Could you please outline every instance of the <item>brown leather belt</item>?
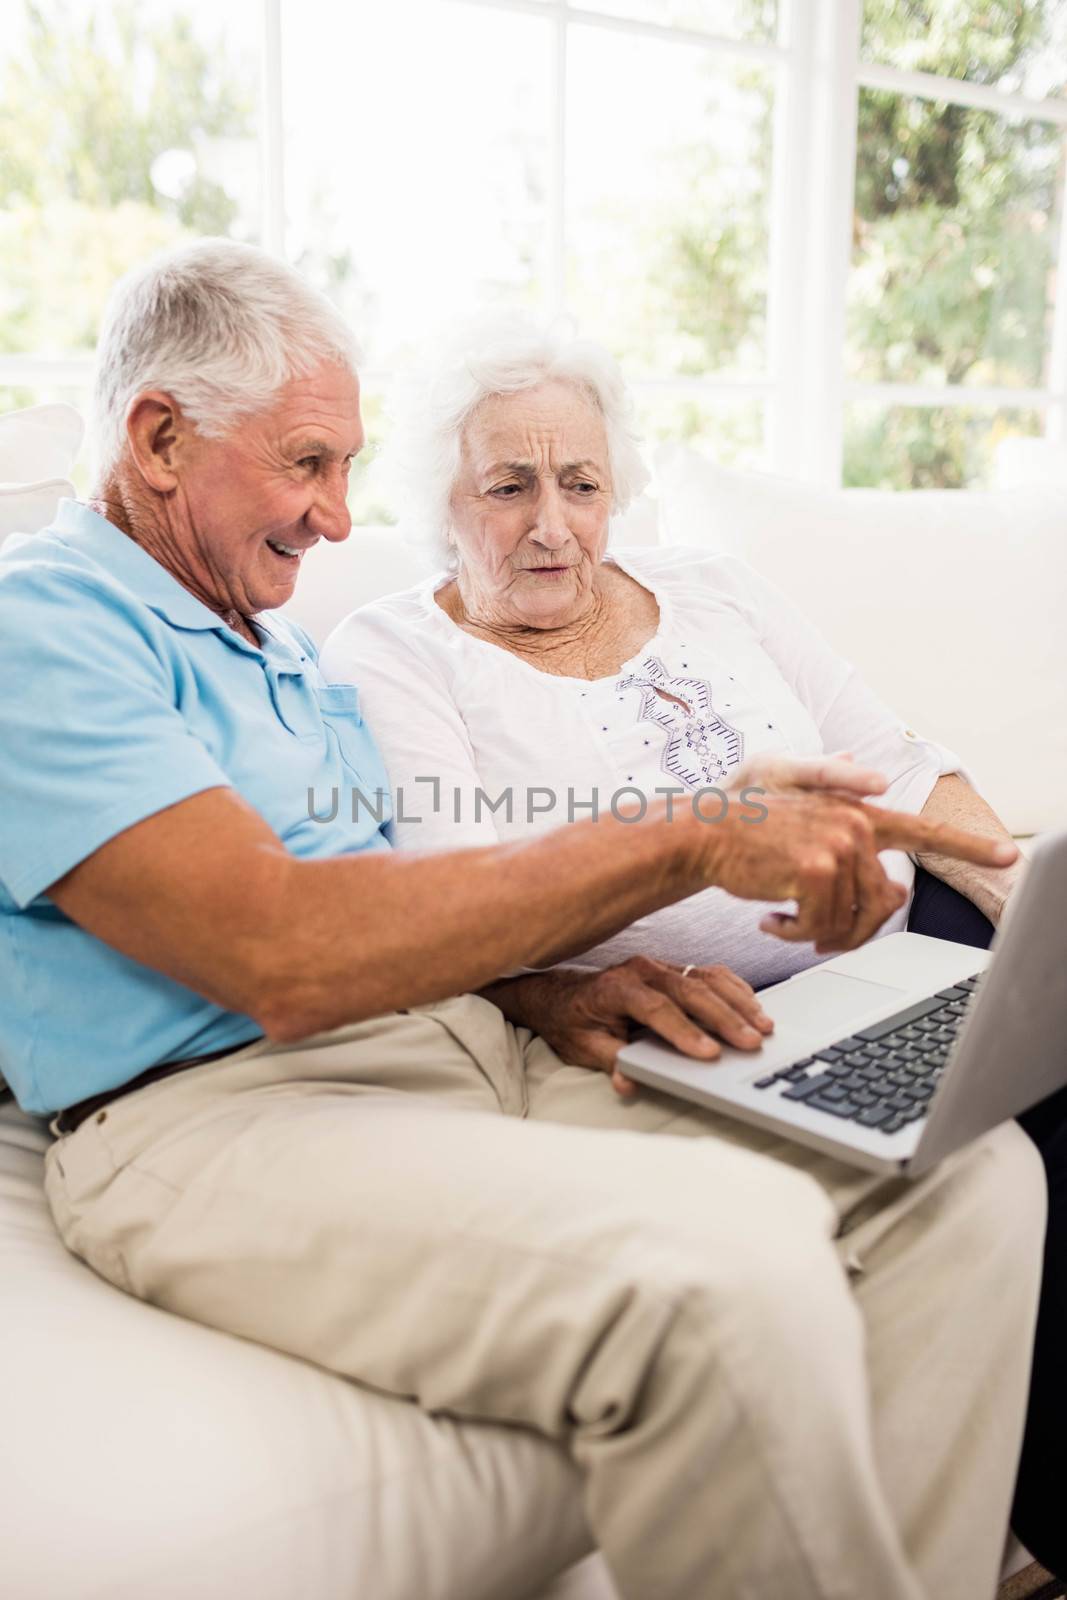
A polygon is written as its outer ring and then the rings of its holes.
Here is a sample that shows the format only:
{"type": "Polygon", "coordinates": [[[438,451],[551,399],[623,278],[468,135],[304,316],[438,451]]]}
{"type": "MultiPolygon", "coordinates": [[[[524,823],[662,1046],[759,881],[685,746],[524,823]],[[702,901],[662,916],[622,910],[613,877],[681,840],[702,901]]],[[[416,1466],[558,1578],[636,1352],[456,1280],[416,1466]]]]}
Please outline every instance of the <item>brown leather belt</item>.
{"type": "Polygon", "coordinates": [[[253,1041],[247,1041],[243,1044],[177,1062],[167,1063],[149,1069],[123,1084],[62,1109],[53,1120],[60,1134],[72,1134],[90,1115],[129,1093],[187,1069],[218,1060],[235,1053],[253,1041]]]}

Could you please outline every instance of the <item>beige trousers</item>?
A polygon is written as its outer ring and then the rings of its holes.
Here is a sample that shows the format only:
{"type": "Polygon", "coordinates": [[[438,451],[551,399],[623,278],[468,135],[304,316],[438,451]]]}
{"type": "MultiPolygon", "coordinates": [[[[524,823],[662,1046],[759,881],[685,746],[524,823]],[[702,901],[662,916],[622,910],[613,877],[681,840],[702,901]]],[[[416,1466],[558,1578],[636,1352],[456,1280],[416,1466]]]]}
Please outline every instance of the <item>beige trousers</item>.
{"type": "Polygon", "coordinates": [[[1007,1125],[914,1184],[865,1176],[831,1159],[649,1092],[621,1103],[603,1075],[563,1065],[545,1045],[470,996],[340,1030],[288,1048],[259,1043],[121,1098],[49,1149],[46,1192],[67,1247],[129,1293],[188,1317],[279,1348],[437,1412],[520,1425],[552,1438],[583,1468],[588,1519],[625,1600],[982,1600],[995,1592],[1024,1413],[1044,1220],[1043,1170],[1023,1133],[1007,1125]]]}

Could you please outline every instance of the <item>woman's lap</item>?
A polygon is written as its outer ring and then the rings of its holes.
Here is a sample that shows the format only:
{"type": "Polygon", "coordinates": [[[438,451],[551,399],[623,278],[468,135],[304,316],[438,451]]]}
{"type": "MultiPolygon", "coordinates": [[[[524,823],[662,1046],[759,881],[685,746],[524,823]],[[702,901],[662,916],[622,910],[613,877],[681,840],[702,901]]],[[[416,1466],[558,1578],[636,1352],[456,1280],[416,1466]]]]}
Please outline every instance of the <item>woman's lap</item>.
{"type": "Polygon", "coordinates": [[[921,868],[917,869],[907,931],[985,949],[989,948],[995,930],[990,922],[974,904],[950,886],[921,868]]]}

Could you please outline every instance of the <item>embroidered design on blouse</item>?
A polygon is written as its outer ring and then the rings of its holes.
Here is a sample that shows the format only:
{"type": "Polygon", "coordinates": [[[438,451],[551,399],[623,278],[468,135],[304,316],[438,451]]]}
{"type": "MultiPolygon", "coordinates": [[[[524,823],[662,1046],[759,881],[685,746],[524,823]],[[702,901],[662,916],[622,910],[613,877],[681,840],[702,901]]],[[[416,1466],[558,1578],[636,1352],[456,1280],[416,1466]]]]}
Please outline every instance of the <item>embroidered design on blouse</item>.
{"type": "Polygon", "coordinates": [[[619,680],[617,687],[619,693],[635,688],[642,692],[637,720],[652,722],[668,734],[662,757],[662,769],[678,783],[693,790],[718,783],[743,761],[744,735],[715,712],[710,684],[704,679],[672,676],[658,657],[648,657],[642,663],[639,671],[619,680]]]}

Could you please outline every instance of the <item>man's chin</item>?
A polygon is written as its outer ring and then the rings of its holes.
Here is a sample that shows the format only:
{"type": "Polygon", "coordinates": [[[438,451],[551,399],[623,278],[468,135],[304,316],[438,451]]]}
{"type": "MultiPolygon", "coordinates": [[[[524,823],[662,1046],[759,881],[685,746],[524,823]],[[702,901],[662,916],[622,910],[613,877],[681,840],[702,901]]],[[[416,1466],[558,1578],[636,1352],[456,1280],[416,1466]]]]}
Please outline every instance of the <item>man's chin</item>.
{"type": "Polygon", "coordinates": [[[293,597],[300,574],[300,563],[296,562],[291,572],[272,572],[262,575],[254,591],[250,591],[249,598],[254,602],[256,611],[274,610],[284,605],[293,597]]]}
{"type": "Polygon", "coordinates": [[[292,598],[296,587],[294,582],[286,588],[279,585],[270,595],[259,595],[255,596],[254,610],[249,614],[253,616],[283,608],[292,598]]]}

